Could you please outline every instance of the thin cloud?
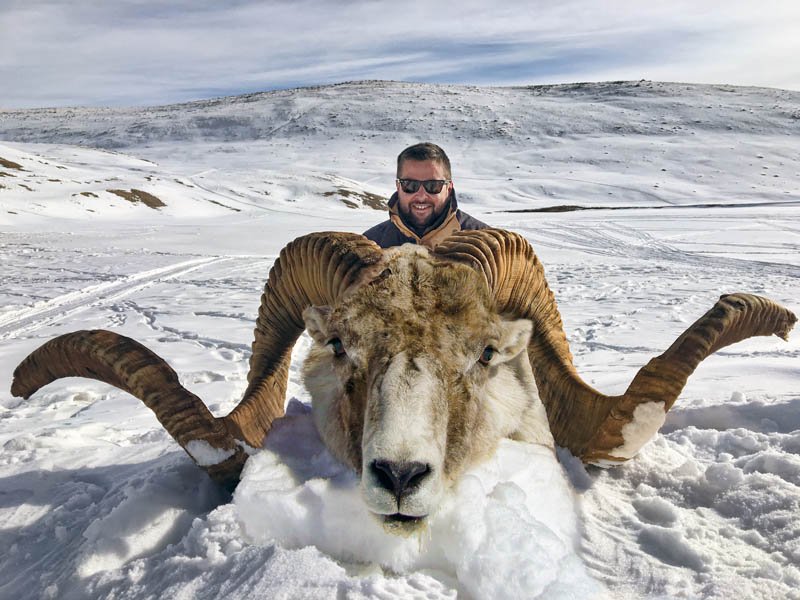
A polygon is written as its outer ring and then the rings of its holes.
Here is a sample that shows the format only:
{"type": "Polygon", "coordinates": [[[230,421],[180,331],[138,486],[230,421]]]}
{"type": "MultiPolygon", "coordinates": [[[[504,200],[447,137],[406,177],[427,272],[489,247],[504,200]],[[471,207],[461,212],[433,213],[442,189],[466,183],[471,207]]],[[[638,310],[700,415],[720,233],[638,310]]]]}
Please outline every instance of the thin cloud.
{"type": "Polygon", "coordinates": [[[334,3],[321,0],[222,3],[199,0],[163,3],[152,0],[122,0],[117,2],[9,0],[0,10],[0,80],[4,82],[0,107],[155,104],[189,100],[208,95],[230,94],[366,78],[491,85],[552,83],[588,80],[649,78],[677,81],[758,85],[800,89],[800,70],[794,57],[800,55],[800,36],[795,35],[800,18],[800,2],[732,0],[723,4],[684,1],[654,2],[572,0],[558,3],[512,0],[492,9],[487,2],[387,2],[379,0],[355,0],[334,3]]]}

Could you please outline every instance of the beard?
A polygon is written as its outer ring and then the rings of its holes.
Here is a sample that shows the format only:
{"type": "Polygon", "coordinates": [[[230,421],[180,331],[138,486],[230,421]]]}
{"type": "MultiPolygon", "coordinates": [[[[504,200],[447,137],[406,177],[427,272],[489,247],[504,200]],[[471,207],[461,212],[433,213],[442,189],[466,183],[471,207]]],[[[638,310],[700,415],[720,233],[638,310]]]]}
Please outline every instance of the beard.
{"type": "Polygon", "coordinates": [[[447,210],[450,204],[449,199],[437,207],[433,202],[426,201],[409,203],[406,207],[402,204],[398,203],[398,212],[404,222],[408,225],[418,234],[422,233],[440,220],[440,218],[447,210]]]}

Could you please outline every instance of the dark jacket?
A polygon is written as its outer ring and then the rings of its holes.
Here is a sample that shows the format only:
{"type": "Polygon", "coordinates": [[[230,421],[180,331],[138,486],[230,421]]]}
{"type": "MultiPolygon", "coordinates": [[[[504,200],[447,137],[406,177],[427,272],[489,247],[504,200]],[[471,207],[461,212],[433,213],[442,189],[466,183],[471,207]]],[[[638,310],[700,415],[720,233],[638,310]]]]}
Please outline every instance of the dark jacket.
{"type": "Polygon", "coordinates": [[[401,245],[405,243],[421,244],[432,249],[439,243],[456,231],[463,230],[472,230],[488,228],[489,226],[458,209],[455,191],[451,191],[450,205],[444,213],[419,236],[413,228],[402,220],[397,208],[398,197],[396,191],[391,197],[388,204],[391,218],[367,230],[363,235],[383,248],[401,245]]]}

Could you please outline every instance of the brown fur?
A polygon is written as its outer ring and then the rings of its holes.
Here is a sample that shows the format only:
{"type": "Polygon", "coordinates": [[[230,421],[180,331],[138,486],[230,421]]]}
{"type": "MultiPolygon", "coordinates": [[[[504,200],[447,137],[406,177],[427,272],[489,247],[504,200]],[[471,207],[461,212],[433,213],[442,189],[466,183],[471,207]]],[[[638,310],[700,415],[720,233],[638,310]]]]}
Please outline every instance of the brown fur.
{"type": "Polygon", "coordinates": [[[501,321],[496,312],[484,277],[469,266],[431,257],[418,249],[388,254],[385,270],[376,278],[348,294],[345,301],[332,308],[321,331],[306,322],[317,343],[304,364],[304,375],[313,399],[332,362],[338,381],[346,381],[344,392],[333,404],[332,413],[327,417],[337,425],[324,424],[321,433],[333,452],[357,471],[361,471],[361,451],[365,420],[377,420],[383,407],[375,398],[375,390],[392,358],[403,352],[408,356],[408,370],[416,370],[414,360],[420,357],[432,357],[435,370],[433,374],[443,395],[435,400],[430,416],[433,427],[446,430],[444,476],[451,483],[466,466],[493,451],[498,438],[487,430],[487,409],[482,391],[496,368],[476,363],[485,347],[499,344],[497,328],[501,321]],[[344,357],[335,357],[327,343],[334,338],[340,338],[348,354],[344,357]]]}

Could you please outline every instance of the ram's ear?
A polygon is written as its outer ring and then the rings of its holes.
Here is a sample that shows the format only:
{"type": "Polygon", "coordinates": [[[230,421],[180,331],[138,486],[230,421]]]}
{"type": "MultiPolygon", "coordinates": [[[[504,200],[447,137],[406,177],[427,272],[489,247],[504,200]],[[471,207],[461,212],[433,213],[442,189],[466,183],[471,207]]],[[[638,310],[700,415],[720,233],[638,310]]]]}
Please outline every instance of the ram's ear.
{"type": "Polygon", "coordinates": [[[306,329],[313,339],[319,343],[325,345],[329,340],[329,319],[332,309],[330,306],[310,306],[302,312],[306,329]]]}
{"type": "Polygon", "coordinates": [[[497,346],[498,362],[504,362],[512,359],[525,350],[529,343],[533,329],[533,325],[531,321],[527,319],[515,319],[517,320],[501,321],[501,335],[497,346]]]}

